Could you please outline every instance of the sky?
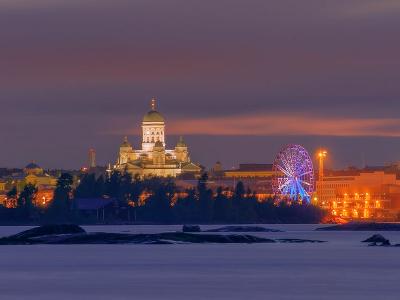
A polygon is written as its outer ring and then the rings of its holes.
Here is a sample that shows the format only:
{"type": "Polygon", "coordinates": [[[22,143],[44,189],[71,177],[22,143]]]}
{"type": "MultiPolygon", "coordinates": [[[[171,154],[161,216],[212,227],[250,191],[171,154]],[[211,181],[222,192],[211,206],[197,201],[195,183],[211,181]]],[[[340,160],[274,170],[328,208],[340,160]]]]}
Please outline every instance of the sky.
{"type": "Polygon", "coordinates": [[[180,0],[0,0],[0,15],[0,167],[22,167],[32,160],[46,168],[77,168],[87,164],[87,151],[94,146],[99,164],[115,162],[120,142],[126,134],[136,149],[140,147],[140,121],[149,108],[150,98],[156,96],[158,109],[166,119],[167,146],[172,148],[181,134],[189,146],[192,161],[208,166],[220,160],[227,169],[242,163],[271,163],[281,147],[295,142],[306,147],[312,156],[321,147],[328,149],[328,166],[338,168],[347,166],[378,165],[400,160],[400,0],[220,0],[204,1],[180,0]]]}

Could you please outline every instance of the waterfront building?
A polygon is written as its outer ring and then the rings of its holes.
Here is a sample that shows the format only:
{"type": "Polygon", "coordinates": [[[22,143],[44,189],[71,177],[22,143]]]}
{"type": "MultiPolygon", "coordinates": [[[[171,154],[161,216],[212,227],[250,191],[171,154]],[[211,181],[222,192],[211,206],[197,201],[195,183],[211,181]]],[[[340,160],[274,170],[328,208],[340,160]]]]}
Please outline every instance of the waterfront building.
{"type": "Polygon", "coordinates": [[[400,207],[400,184],[399,175],[396,171],[384,169],[375,169],[371,170],[360,170],[354,169],[338,171],[325,171],[325,175],[316,182],[316,192],[314,200],[321,207],[328,210],[332,215],[346,219],[394,219],[400,207]]]}
{"type": "Polygon", "coordinates": [[[197,176],[201,173],[201,167],[197,164],[191,162],[187,145],[181,137],[173,149],[166,149],[166,126],[164,117],[156,109],[156,98],[151,99],[151,110],[144,115],[142,125],[141,149],[135,149],[126,136],[119,148],[119,153],[115,169],[119,170],[123,172],[127,171],[134,176],[137,175],[141,177],[151,176],[170,177],[176,177],[183,174],[189,174],[197,176]]]}

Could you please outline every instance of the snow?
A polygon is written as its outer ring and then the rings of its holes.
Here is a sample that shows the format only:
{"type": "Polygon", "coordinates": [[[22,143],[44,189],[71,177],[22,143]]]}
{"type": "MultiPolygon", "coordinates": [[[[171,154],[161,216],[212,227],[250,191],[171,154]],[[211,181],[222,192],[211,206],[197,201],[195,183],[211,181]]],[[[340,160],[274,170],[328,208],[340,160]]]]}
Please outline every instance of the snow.
{"type": "MultiPolygon", "coordinates": [[[[389,248],[369,247],[359,242],[375,232],[315,232],[316,225],[265,225],[266,227],[287,230],[282,233],[257,233],[257,235],[274,238],[300,238],[328,240],[323,244],[285,244],[219,245],[215,244],[199,245],[73,245],[0,246],[0,299],[39,299],[43,300],[86,299],[176,299],[180,300],[195,299],[305,299],[309,300],[334,299],[399,299],[400,287],[398,280],[400,273],[400,248],[389,248]]],[[[130,232],[155,232],[180,230],[182,226],[86,226],[87,231],[130,232]]],[[[4,236],[27,229],[20,227],[0,227],[0,235],[4,236]]],[[[387,238],[400,243],[400,232],[380,232],[387,238]]],[[[211,228],[220,226],[202,226],[202,228],[211,228]]]]}

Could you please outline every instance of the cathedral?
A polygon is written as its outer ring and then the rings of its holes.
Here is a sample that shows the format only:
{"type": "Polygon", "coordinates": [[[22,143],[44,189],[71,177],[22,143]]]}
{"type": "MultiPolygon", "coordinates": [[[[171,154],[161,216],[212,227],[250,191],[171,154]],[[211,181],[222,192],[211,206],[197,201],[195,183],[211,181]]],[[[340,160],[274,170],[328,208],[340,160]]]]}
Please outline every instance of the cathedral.
{"type": "Polygon", "coordinates": [[[116,168],[121,171],[126,171],[132,174],[133,176],[138,175],[141,177],[153,176],[168,177],[176,177],[182,174],[190,174],[196,176],[200,174],[201,170],[200,166],[191,162],[187,146],[182,137],[178,141],[174,149],[170,150],[166,150],[165,128],[165,122],[164,118],[156,109],[156,98],[151,99],[151,110],[143,116],[142,127],[142,143],[141,150],[135,150],[126,136],[120,147],[116,168]]]}

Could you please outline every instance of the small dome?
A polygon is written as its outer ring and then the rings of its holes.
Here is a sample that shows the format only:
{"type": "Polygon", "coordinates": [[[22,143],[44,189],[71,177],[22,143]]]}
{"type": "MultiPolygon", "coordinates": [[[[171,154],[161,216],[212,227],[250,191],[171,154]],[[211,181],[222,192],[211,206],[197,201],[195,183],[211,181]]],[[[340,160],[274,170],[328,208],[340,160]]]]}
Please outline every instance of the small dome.
{"type": "Polygon", "coordinates": [[[120,147],[131,147],[131,145],[128,140],[127,135],[126,137],[125,135],[124,140],[120,147]]]}
{"type": "Polygon", "coordinates": [[[41,167],[35,163],[33,162],[29,163],[25,168],[26,169],[40,169],[41,167]]]}
{"type": "Polygon", "coordinates": [[[176,145],[176,147],[187,147],[186,143],[184,141],[182,136],[180,136],[179,140],[176,145]]]}

